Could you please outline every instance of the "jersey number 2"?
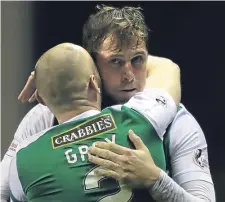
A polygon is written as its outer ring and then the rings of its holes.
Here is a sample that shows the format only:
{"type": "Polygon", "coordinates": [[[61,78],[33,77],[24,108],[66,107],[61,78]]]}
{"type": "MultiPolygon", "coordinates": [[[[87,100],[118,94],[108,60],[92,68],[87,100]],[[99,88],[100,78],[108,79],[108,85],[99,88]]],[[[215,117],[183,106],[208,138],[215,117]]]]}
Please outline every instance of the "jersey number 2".
{"type": "MultiPolygon", "coordinates": [[[[116,181],[120,190],[117,192],[103,197],[98,200],[97,202],[109,202],[107,201],[116,202],[129,202],[132,198],[133,194],[131,189],[127,186],[117,181],[116,181]]],[[[90,172],[86,174],[84,181],[84,186],[86,191],[93,189],[101,188],[100,187],[100,185],[101,181],[106,180],[107,180],[107,177],[98,176],[94,174],[94,172],[97,167],[96,167],[90,171],[90,172]]]]}

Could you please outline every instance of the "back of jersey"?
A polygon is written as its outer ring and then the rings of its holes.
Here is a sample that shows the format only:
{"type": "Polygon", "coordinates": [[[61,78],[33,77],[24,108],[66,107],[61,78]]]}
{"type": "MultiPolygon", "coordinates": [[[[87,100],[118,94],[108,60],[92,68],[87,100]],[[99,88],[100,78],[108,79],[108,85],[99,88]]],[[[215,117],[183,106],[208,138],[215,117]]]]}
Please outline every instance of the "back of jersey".
{"type": "Polygon", "coordinates": [[[123,146],[133,148],[133,146],[128,138],[128,130],[133,129],[135,133],[141,137],[150,151],[156,164],[160,167],[165,170],[165,159],[162,140],[161,140],[148,120],[137,112],[127,107],[122,107],[120,111],[112,108],[108,108],[104,110],[99,114],[85,119],[71,121],[52,128],[34,142],[20,150],[17,155],[17,167],[21,183],[24,191],[29,201],[34,202],[45,202],[49,201],[60,202],[64,201],[69,202],[125,202],[130,201],[134,202],[139,201],[152,201],[147,189],[146,191],[132,190],[125,185],[115,180],[97,176],[93,173],[97,166],[88,162],[87,153],[90,146],[97,141],[108,141],[119,144],[123,146]]]}

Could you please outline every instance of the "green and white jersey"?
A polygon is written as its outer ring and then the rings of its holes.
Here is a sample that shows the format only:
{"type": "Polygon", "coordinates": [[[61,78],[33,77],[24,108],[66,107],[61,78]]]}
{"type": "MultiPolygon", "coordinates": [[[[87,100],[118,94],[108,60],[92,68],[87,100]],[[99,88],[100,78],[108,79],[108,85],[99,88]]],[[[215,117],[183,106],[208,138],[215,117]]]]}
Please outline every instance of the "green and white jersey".
{"type": "Polygon", "coordinates": [[[151,197],[147,190],[132,190],[122,183],[108,178],[98,177],[93,173],[97,166],[88,162],[87,153],[89,147],[96,141],[101,141],[112,142],[130,148],[134,148],[128,137],[128,130],[131,129],[141,138],[150,151],[154,161],[159,168],[166,170],[166,163],[163,145],[163,135],[167,127],[173,119],[176,113],[176,107],[174,102],[168,94],[162,91],[154,89],[148,89],[132,97],[128,103],[107,108],[102,111],[91,110],[77,116],[66,122],[31,137],[23,142],[16,156],[11,163],[9,181],[11,192],[11,198],[15,201],[23,201],[42,202],[47,201],[86,202],[102,202],[151,201],[151,197]]]}

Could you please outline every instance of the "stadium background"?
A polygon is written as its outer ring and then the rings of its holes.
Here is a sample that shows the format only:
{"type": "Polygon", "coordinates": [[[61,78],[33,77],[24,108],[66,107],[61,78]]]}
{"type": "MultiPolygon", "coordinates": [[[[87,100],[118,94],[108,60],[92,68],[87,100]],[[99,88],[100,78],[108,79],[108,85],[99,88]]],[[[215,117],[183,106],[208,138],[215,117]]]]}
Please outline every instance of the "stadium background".
{"type": "MultiPolygon", "coordinates": [[[[147,22],[151,30],[151,34],[149,44],[149,52],[154,55],[167,57],[178,63],[181,69],[182,83],[182,102],[197,119],[204,131],[208,143],[209,157],[212,175],[215,184],[217,199],[218,202],[225,202],[225,150],[224,146],[225,136],[224,128],[225,116],[225,92],[224,88],[225,72],[225,2],[111,2],[105,2],[106,4],[119,5],[141,6],[144,10],[144,14],[147,22]]],[[[6,151],[13,137],[13,135],[20,121],[25,114],[33,105],[29,104],[22,104],[17,101],[17,97],[36,61],[44,51],[57,44],[63,42],[72,42],[81,45],[82,37],[82,27],[89,14],[93,12],[98,2],[1,2],[1,94],[1,158],[6,151]]]]}

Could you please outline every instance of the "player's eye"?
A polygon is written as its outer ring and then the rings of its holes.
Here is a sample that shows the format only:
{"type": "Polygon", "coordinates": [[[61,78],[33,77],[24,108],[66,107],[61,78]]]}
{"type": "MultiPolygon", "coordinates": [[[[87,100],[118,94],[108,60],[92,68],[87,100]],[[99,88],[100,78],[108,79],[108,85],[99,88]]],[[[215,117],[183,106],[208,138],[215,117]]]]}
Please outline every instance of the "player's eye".
{"type": "Polygon", "coordinates": [[[139,56],[134,56],[136,57],[132,58],[131,63],[135,65],[136,64],[142,64],[144,61],[144,57],[140,55],[137,55],[139,56]]]}
{"type": "Polygon", "coordinates": [[[113,58],[110,60],[110,64],[117,66],[122,66],[124,62],[122,62],[124,61],[118,58],[113,58]]]}

